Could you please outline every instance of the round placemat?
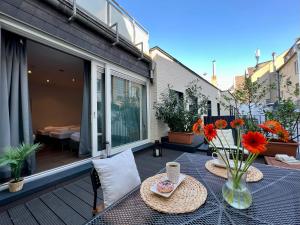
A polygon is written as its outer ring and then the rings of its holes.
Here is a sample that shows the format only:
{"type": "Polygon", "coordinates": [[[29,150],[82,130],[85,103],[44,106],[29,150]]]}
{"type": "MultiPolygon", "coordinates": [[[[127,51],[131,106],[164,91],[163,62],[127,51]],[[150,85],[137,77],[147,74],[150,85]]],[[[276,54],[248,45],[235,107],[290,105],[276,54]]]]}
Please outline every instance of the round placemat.
{"type": "Polygon", "coordinates": [[[168,198],[163,197],[156,194],[151,191],[150,188],[152,185],[166,178],[166,173],[162,173],[149,178],[144,181],[141,186],[140,190],[141,196],[144,202],[151,208],[158,211],[163,213],[176,214],[192,212],[199,208],[203,204],[205,203],[207,196],[207,191],[205,187],[198,181],[192,177],[187,175],[185,179],[177,188],[172,195],[168,198]]]}
{"type": "MultiPolygon", "coordinates": [[[[205,165],[206,169],[210,172],[217,176],[222,177],[227,179],[227,170],[226,168],[218,167],[213,164],[213,160],[210,160],[205,163],[205,165]]],[[[248,170],[247,176],[246,179],[247,182],[256,182],[260,181],[263,177],[263,173],[260,170],[253,166],[250,166],[248,170]]]]}

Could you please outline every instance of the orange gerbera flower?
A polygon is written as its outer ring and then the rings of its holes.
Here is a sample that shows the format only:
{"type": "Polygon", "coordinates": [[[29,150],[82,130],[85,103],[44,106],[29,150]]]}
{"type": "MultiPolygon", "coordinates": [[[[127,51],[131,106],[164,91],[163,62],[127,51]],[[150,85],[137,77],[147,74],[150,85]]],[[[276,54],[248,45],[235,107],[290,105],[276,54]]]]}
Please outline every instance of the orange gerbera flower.
{"type": "Polygon", "coordinates": [[[244,120],[239,118],[237,119],[236,119],[230,122],[230,126],[233,128],[236,128],[244,125],[244,120]]]}
{"type": "Polygon", "coordinates": [[[262,124],[259,125],[259,127],[261,127],[264,131],[269,132],[275,134],[277,134],[279,130],[282,130],[283,128],[279,122],[273,120],[269,120],[267,121],[266,121],[262,124]]]}
{"type": "Polygon", "coordinates": [[[215,137],[216,139],[217,133],[217,132],[213,124],[209,124],[205,126],[204,127],[204,134],[208,141],[212,141],[215,137]]]}
{"type": "Polygon", "coordinates": [[[216,120],[215,123],[216,128],[221,129],[223,129],[227,127],[227,121],[222,119],[218,119],[220,120],[216,120]]]}
{"type": "Polygon", "coordinates": [[[199,135],[203,134],[203,123],[201,119],[197,119],[199,120],[194,124],[192,129],[193,131],[193,133],[197,134],[195,135],[199,135]]]}
{"type": "Polygon", "coordinates": [[[288,142],[289,138],[289,132],[283,128],[279,129],[281,130],[278,130],[277,134],[279,139],[285,142],[288,142]]]}
{"type": "Polygon", "coordinates": [[[249,132],[243,135],[243,138],[242,143],[245,149],[254,154],[259,154],[265,151],[266,150],[267,140],[264,135],[258,132],[254,132],[250,131],[249,132]]]}
{"type": "Polygon", "coordinates": [[[258,126],[264,130],[265,132],[269,132],[272,133],[272,131],[269,127],[264,124],[259,124],[258,126]]]}

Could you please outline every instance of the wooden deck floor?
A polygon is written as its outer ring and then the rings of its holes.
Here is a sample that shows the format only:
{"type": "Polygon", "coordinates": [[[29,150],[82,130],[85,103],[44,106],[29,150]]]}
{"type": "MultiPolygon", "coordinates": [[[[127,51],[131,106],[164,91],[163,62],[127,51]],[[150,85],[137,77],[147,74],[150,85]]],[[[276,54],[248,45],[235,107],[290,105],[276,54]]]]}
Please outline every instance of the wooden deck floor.
{"type": "MultiPolygon", "coordinates": [[[[34,196],[33,199],[27,198],[17,204],[11,203],[11,207],[7,206],[0,214],[0,225],[79,225],[83,224],[92,218],[92,213],[93,193],[89,174],[87,174],[61,187],[52,189],[49,191],[38,196],[34,196]]],[[[182,154],[182,152],[171,150],[164,150],[162,158],[153,158],[151,149],[135,153],[135,157],[140,176],[142,180],[157,173],[158,171],[164,167],[166,162],[174,160],[182,154]]],[[[99,204],[102,200],[102,192],[99,188],[98,199],[99,204]]]]}

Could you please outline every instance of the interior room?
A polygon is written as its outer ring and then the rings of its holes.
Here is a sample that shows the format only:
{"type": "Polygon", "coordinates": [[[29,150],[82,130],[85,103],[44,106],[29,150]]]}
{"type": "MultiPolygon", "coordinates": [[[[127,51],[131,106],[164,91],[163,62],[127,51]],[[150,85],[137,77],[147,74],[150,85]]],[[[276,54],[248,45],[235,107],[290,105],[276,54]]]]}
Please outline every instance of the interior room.
{"type": "Polygon", "coordinates": [[[49,47],[32,41],[27,41],[28,72],[28,78],[33,132],[35,136],[35,142],[39,142],[43,145],[36,155],[36,172],[40,172],[58,167],[80,160],[78,156],[78,152],[80,137],[80,129],[82,109],[83,87],[84,60],[49,47]]]}

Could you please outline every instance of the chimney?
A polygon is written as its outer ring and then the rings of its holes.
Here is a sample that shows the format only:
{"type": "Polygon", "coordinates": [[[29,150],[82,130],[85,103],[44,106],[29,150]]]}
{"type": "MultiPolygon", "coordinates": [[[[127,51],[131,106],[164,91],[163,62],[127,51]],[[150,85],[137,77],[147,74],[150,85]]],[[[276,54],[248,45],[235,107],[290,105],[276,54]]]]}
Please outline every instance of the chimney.
{"type": "Polygon", "coordinates": [[[214,60],[212,61],[213,65],[213,76],[217,75],[216,74],[216,60],[214,60]]]}
{"type": "Polygon", "coordinates": [[[260,49],[256,49],[255,53],[256,63],[256,69],[258,66],[260,55],[260,49]]]}
{"type": "Polygon", "coordinates": [[[217,83],[216,70],[216,60],[214,60],[212,61],[213,65],[213,72],[212,76],[211,81],[212,84],[217,87],[217,83]]]}

